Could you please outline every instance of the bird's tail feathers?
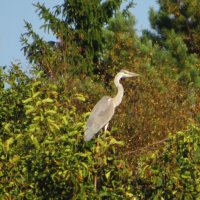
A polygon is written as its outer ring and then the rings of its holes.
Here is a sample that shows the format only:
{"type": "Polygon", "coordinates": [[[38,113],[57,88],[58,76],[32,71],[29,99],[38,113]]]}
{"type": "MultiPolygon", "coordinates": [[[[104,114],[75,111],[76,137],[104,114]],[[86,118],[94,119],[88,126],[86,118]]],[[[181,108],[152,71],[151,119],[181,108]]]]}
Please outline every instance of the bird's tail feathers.
{"type": "Polygon", "coordinates": [[[84,134],[84,139],[85,141],[89,141],[94,137],[95,133],[91,132],[90,130],[86,130],[84,134]]]}

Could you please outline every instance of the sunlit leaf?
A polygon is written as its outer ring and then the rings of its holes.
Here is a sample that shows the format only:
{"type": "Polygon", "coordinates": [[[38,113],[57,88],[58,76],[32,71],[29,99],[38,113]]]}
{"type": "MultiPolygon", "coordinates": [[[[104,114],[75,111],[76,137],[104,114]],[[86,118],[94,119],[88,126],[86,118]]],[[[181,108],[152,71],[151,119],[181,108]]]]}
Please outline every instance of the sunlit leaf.
{"type": "Polygon", "coordinates": [[[105,174],[105,175],[108,180],[110,177],[111,171],[110,171],[105,174]]]}
{"type": "Polygon", "coordinates": [[[42,99],[42,103],[53,103],[54,102],[53,99],[47,98],[43,100],[42,99]]]}
{"type": "Polygon", "coordinates": [[[28,99],[21,101],[25,104],[26,104],[32,101],[33,99],[32,98],[28,98],[28,99]]]}

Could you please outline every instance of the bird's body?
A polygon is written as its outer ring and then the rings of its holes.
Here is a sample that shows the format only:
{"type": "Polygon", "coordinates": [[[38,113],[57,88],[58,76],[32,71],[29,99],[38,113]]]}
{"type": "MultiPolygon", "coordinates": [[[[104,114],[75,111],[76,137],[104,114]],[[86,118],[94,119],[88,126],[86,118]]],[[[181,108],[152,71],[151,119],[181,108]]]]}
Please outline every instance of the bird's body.
{"type": "Polygon", "coordinates": [[[91,140],[96,133],[105,126],[106,126],[114,114],[115,108],[111,97],[107,96],[104,96],[95,106],[92,111],[87,122],[86,126],[85,137],[84,136],[85,141],[87,141],[91,140]]]}
{"type": "Polygon", "coordinates": [[[114,114],[115,108],[121,103],[123,96],[124,92],[122,84],[119,82],[122,77],[129,77],[138,76],[138,74],[129,72],[125,70],[121,70],[116,76],[114,80],[114,82],[118,90],[118,92],[116,96],[114,98],[107,96],[102,97],[100,101],[96,104],[92,111],[86,124],[86,129],[84,135],[84,140],[86,141],[90,141],[98,131],[107,125],[111,119],[114,114]]]}

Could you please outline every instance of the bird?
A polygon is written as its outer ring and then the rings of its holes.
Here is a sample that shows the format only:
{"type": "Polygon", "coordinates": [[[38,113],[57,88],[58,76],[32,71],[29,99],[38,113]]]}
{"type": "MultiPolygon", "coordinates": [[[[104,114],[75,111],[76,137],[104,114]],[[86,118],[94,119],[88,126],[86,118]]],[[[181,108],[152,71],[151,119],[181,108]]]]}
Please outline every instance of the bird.
{"type": "Polygon", "coordinates": [[[127,70],[122,69],[115,77],[114,79],[114,83],[118,90],[117,94],[115,97],[105,96],[100,99],[94,107],[90,114],[90,115],[86,123],[86,126],[84,134],[84,141],[89,141],[104,127],[105,132],[106,132],[108,125],[109,122],[113,116],[116,108],[122,101],[122,100],[124,93],[124,89],[121,83],[120,82],[121,78],[131,77],[135,77],[140,75],[139,74],[127,71],[127,70]]]}

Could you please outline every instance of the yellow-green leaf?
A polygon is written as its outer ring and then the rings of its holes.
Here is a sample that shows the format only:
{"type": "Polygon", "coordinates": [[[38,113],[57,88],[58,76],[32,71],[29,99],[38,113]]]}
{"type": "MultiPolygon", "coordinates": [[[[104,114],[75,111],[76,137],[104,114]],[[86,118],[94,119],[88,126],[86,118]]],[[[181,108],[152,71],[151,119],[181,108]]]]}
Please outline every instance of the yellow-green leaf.
{"type": "Polygon", "coordinates": [[[47,98],[43,100],[42,99],[42,103],[53,103],[54,102],[53,99],[47,98]]]}
{"type": "Polygon", "coordinates": [[[6,140],[5,145],[6,151],[9,151],[10,147],[10,145],[14,142],[14,138],[10,137],[10,138],[6,140]]]}
{"type": "Polygon", "coordinates": [[[35,108],[33,107],[31,108],[24,113],[27,115],[35,111],[35,108]]]}
{"type": "Polygon", "coordinates": [[[126,192],[126,196],[130,198],[133,198],[133,200],[135,199],[135,200],[137,199],[132,197],[134,196],[132,193],[128,192],[126,192]]]}
{"type": "Polygon", "coordinates": [[[34,99],[31,98],[27,98],[29,99],[22,100],[22,104],[23,103],[25,104],[30,102],[34,99]]]}
{"type": "Polygon", "coordinates": [[[41,84],[41,81],[37,81],[33,83],[32,86],[35,87],[41,84]]]}
{"type": "Polygon", "coordinates": [[[33,98],[35,98],[39,95],[40,95],[41,92],[40,91],[33,94],[33,98]]]}
{"type": "Polygon", "coordinates": [[[87,170],[88,168],[88,167],[86,163],[82,162],[81,163],[87,170]]]}
{"type": "Polygon", "coordinates": [[[53,110],[47,110],[46,113],[49,114],[56,114],[57,112],[53,110]]]}
{"type": "Polygon", "coordinates": [[[67,117],[66,116],[62,116],[63,121],[66,126],[68,124],[67,117]]]}
{"type": "Polygon", "coordinates": [[[57,125],[58,124],[53,123],[49,124],[58,130],[61,128],[57,125]]]}
{"type": "Polygon", "coordinates": [[[36,106],[38,106],[42,104],[42,101],[37,101],[36,104],[36,106]]]}
{"type": "Polygon", "coordinates": [[[105,175],[108,180],[110,177],[111,171],[110,171],[105,174],[105,175]]]}
{"type": "Polygon", "coordinates": [[[114,138],[113,137],[110,141],[110,145],[116,144],[119,145],[123,145],[125,144],[121,141],[118,141],[114,138]]]}
{"type": "Polygon", "coordinates": [[[16,163],[20,160],[20,156],[18,155],[14,155],[13,157],[9,159],[10,163],[16,163]]]}
{"type": "Polygon", "coordinates": [[[40,121],[41,119],[41,117],[39,116],[37,116],[33,118],[33,121],[40,121]]]}
{"type": "Polygon", "coordinates": [[[24,106],[28,111],[28,109],[32,109],[35,108],[31,105],[26,105],[24,106]]]}
{"type": "Polygon", "coordinates": [[[10,132],[10,128],[11,124],[10,123],[6,123],[6,126],[5,124],[4,129],[8,132],[10,132]]]}
{"type": "Polygon", "coordinates": [[[39,143],[37,139],[34,135],[31,135],[31,139],[33,143],[37,150],[38,148],[39,150],[39,143]]]}
{"type": "Polygon", "coordinates": [[[77,94],[75,95],[77,99],[84,102],[85,101],[85,97],[81,94],[77,94]]]}

